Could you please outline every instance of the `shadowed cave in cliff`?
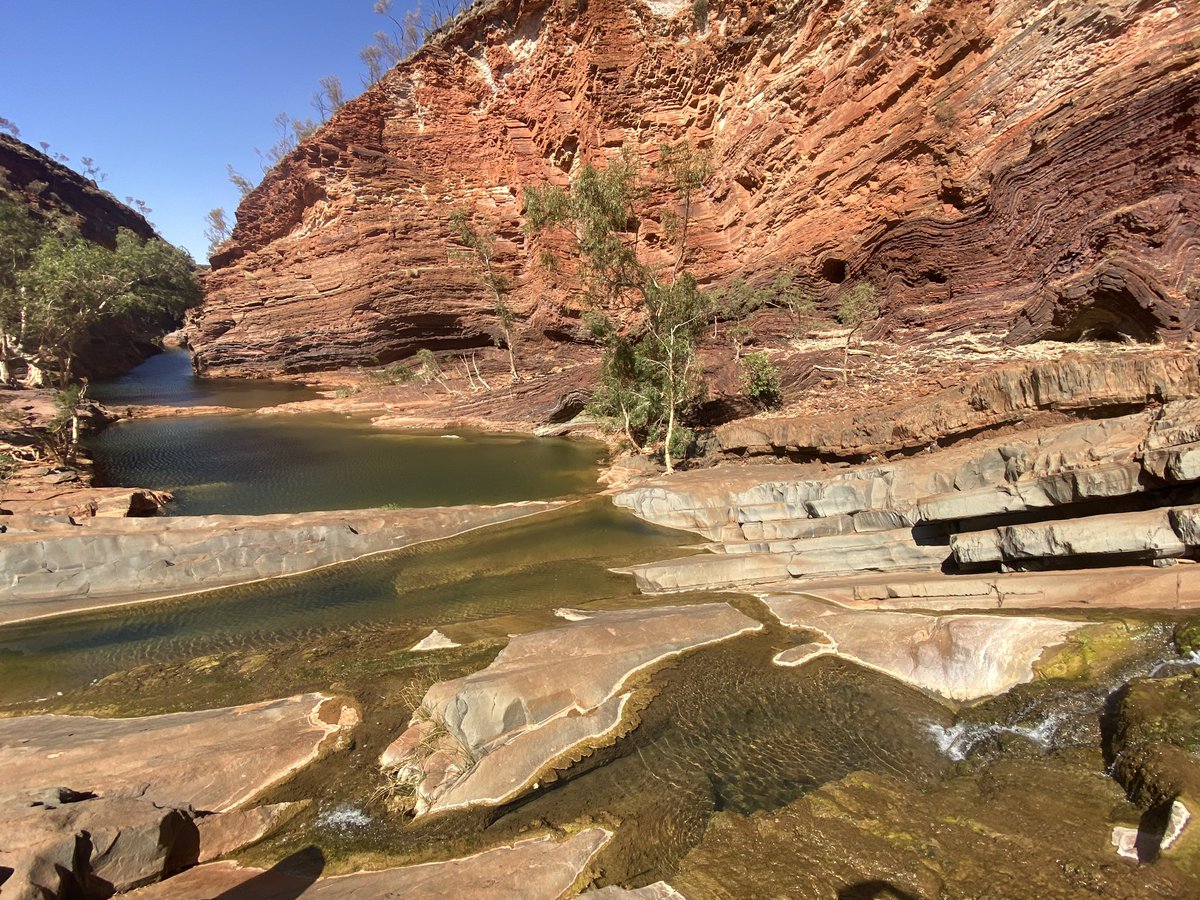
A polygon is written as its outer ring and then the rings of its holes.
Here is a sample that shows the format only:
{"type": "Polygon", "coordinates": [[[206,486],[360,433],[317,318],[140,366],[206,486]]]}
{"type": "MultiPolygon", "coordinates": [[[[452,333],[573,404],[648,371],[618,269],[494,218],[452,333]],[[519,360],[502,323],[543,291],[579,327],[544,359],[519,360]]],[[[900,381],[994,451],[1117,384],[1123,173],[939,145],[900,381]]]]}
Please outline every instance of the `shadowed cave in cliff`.
{"type": "Polygon", "coordinates": [[[1163,324],[1152,311],[1153,294],[1144,288],[1140,293],[1150,293],[1150,297],[1139,297],[1123,273],[1107,270],[1096,276],[1088,286],[1089,292],[1077,300],[1069,288],[1058,299],[1059,307],[1056,311],[1054,327],[1044,335],[1045,339],[1065,342],[1102,341],[1117,343],[1156,343],[1161,340],[1160,333],[1163,324]]]}

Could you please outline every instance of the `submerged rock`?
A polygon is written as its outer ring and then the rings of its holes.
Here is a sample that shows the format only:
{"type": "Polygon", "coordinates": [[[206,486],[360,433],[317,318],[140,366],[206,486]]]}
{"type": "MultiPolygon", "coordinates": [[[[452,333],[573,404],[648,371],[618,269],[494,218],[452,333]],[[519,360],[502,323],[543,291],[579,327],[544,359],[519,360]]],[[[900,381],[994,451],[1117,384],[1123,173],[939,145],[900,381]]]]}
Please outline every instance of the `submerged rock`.
{"type": "Polygon", "coordinates": [[[950,897],[1125,898],[1196,896],[1200,881],[1173,865],[1135,868],[1117,859],[1109,841],[1114,822],[1137,822],[1138,810],[1123,799],[1117,785],[1085,767],[1054,759],[998,761],[976,775],[958,776],[926,790],[892,776],[859,772],[827,785],[781,808],[746,816],[724,813],[713,820],[701,844],[685,858],[672,882],[684,896],[734,900],[746,897],[820,897],[927,898],[950,897]]]}
{"type": "Polygon", "coordinates": [[[611,737],[620,726],[630,693],[622,690],[632,675],[678,653],[761,629],[762,625],[723,603],[595,613],[589,617],[546,631],[516,636],[485,671],[431,686],[406,731],[381,755],[381,766],[414,792],[417,815],[476,804],[496,805],[526,792],[541,772],[573,753],[611,737]]]}
{"type": "MultiPolygon", "coordinates": [[[[901,680],[961,702],[1001,693],[1034,677],[1034,665],[1048,648],[1061,642],[1085,624],[1042,617],[968,615],[933,616],[909,613],[848,610],[804,596],[770,595],[763,600],[784,625],[819,631],[828,637],[837,654],[885,672],[901,680]]],[[[775,660],[781,664],[795,665],[800,663],[786,652],[775,660]]]]}
{"type": "Polygon", "coordinates": [[[437,629],[434,629],[429,635],[410,648],[410,652],[426,651],[440,649],[450,649],[459,647],[462,645],[454,641],[437,629]]]}
{"type": "Polygon", "coordinates": [[[390,510],[374,509],[253,516],[206,516],[148,519],[88,519],[80,524],[0,536],[0,624],[126,603],[133,598],[163,596],[289,575],[379,552],[398,549],[561,508],[562,502],[520,502],[499,505],[390,510]]]}
{"type": "Polygon", "coordinates": [[[1113,705],[1107,737],[1112,774],[1127,790],[1130,797],[1148,812],[1135,834],[1113,834],[1118,850],[1134,850],[1141,860],[1153,859],[1161,852],[1170,856],[1194,874],[1200,877],[1200,827],[1191,821],[1200,809],[1200,679],[1195,673],[1168,678],[1135,680],[1119,692],[1113,705]]]}

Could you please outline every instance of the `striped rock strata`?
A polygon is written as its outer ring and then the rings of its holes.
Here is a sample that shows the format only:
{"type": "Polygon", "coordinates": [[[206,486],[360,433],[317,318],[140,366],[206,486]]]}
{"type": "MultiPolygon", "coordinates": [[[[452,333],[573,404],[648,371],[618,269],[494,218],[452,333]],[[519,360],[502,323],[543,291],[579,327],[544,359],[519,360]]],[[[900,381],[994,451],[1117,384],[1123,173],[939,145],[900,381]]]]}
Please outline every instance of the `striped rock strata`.
{"type": "MultiPolygon", "coordinates": [[[[687,0],[598,0],[583,5],[539,0],[486,0],[341,111],[279,164],[241,204],[233,236],[213,258],[205,303],[187,329],[201,369],[217,375],[295,372],[400,359],[421,348],[488,348],[502,334],[482,280],[450,252],[450,211],[467,207],[497,236],[495,265],[514,282],[522,352],[580,336],[575,286],[534,266],[541,248],[522,237],[522,190],[533,183],[567,181],[586,160],[601,160],[624,145],[651,164],[661,143],[685,138],[712,151],[716,175],[696,200],[689,262],[704,284],[739,274],[767,283],[780,269],[794,269],[828,312],[847,283],[868,279],[882,301],[884,327],[900,337],[973,329],[1021,343],[1043,338],[1180,339],[1195,328],[1200,182],[1195,165],[1200,87],[1200,9],[1177,0],[1133,0],[1072,4],[1022,0],[879,3],[872,0],[713,4],[700,20],[687,0]]],[[[652,199],[636,221],[642,244],[665,258],[662,198],[652,199]]]]}

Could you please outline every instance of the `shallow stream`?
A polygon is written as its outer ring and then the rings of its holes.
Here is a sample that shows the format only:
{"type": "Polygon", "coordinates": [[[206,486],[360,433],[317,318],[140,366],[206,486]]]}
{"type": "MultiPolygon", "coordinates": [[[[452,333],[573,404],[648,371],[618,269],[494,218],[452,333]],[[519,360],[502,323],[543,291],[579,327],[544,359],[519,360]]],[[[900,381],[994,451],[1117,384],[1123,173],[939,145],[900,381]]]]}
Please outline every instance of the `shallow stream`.
{"type": "MultiPolygon", "coordinates": [[[[648,525],[593,494],[602,447],[584,442],[503,435],[389,433],[338,416],[244,414],[136,420],[110,429],[91,442],[99,474],[108,482],[173,490],[172,515],[277,512],[384,505],[421,506],[569,497],[580,501],[555,513],[296,576],[175,599],[0,628],[0,714],[53,710],[123,716],[226,705],[316,689],[352,696],[365,713],[352,750],[325,758],[265,799],[315,801],[286,831],[243,856],[263,865],[316,843],[334,871],[448,856],[507,840],[528,830],[595,820],[617,827],[618,835],[601,860],[604,882],[638,884],[673,876],[715,818],[781,810],[816,788],[860,770],[900,778],[918,787],[938,781],[971,750],[949,707],[874,671],[828,657],[795,669],[771,665],[773,653],[799,641],[748,597],[724,597],[768,625],[767,631],[686,655],[641,681],[637,729],[583,761],[559,782],[502,810],[475,811],[415,824],[389,809],[377,755],[403,728],[427,684],[484,668],[511,634],[552,627],[555,607],[613,608],[722,599],[711,594],[645,597],[611,567],[680,555],[696,536],[648,525]],[[410,653],[408,648],[436,626],[465,646],[456,650],[410,653]]],[[[194,381],[180,368],[187,355],[167,353],[93,394],[110,402],[259,407],[313,396],[301,386],[194,381]]],[[[1085,719],[1104,696],[1088,697],[1085,719]]]]}

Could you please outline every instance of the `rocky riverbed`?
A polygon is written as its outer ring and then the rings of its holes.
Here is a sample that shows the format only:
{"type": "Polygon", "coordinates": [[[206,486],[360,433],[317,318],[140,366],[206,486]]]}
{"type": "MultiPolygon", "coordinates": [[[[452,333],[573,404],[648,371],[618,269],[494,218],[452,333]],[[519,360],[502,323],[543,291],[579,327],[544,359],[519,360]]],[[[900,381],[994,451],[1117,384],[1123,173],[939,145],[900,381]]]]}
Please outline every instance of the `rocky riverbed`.
{"type": "MultiPolygon", "coordinates": [[[[1190,372],[1174,355],[1085,376],[1073,363],[1027,365],[905,407],[891,456],[864,459],[836,416],[804,433],[777,422],[765,443],[715,451],[717,465],[660,477],[618,460],[610,501],[653,525],[689,530],[699,538],[629,535],[604,578],[583,572],[524,595],[538,569],[560,571],[537,553],[572,555],[571,524],[591,506],[548,502],[454,509],[317,512],[282,516],[127,519],[12,516],[0,551],[50,561],[93,546],[125,548],[68,577],[46,565],[34,605],[127,601],[154,577],[151,593],[267,578],[239,590],[274,604],[288,571],[333,565],[296,581],[337,579],[340,561],[410,544],[415,555],[363,560],[345,569],[395,566],[396,601],[410,578],[417,598],[444,553],[508,598],[489,616],[486,605],[440,606],[388,625],[296,634],[128,668],[35,702],[10,704],[0,732],[25,771],[4,826],[27,834],[12,883],[69,885],[96,895],[170,876],[143,896],[197,896],[262,889],[331,897],[378,890],[535,892],[538,897],[640,890],[639,896],[805,896],[832,888],[918,896],[1037,890],[1040,896],[1187,896],[1199,886],[1195,853],[1194,639],[1197,408],[1190,372]],[[326,712],[288,720],[298,755],[272,754],[272,768],[237,797],[216,799],[180,788],[157,808],[187,850],[140,851],[142,831],[164,826],[141,813],[133,770],[102,784],[71,760],[107,757],[77,737],[103,725],[109,741],[154,734],[159,722],[243,722],[306,697],[326,712]],[[88,834],[93,850],[56,870],[66,835],[88,834]],[[97,840],[115,817],[129,839],[97,840]],[[531,540],[524,552],[505,535],[531,540]]],[[[178,603],[214,602],[221,592],[178,603]]]]}

